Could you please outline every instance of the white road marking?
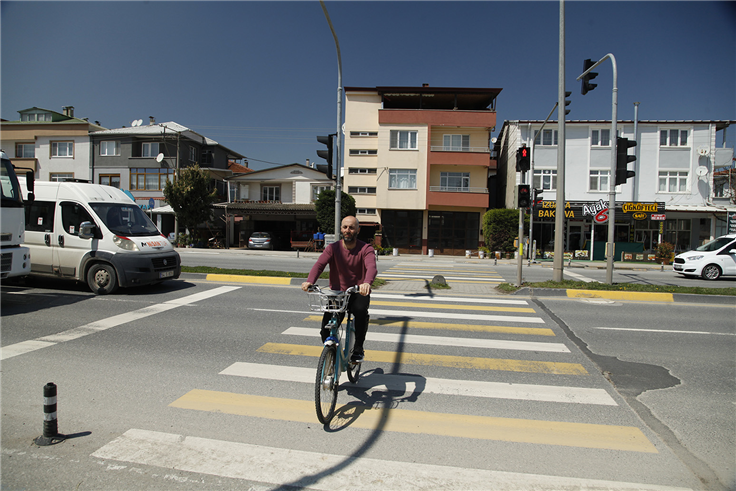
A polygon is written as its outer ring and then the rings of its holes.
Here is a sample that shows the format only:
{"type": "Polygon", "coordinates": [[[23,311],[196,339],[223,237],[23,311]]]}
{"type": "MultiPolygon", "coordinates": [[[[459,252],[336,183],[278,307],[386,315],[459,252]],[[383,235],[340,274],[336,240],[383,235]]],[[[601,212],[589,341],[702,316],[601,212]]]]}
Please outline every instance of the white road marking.
{"type": "Polygon", "coordinates": [[[580,281],[587,282],[587,283],[594,282],[598,282],[598,281],[579,274],[570,272],[568,269],[564,269],[564,274],[569,276],[580,281]]]}
{"type": "Polygon", "coordinates": [[[378,298],[402,300],[411,300],[424,302],[429,301],[439,302],[462,303],[498,304],[521,305],[528,305],[528,301],[524,300],[504,299],[494,299],[468,298],[441,296],[422,294],[393,294],[371,293],[371,298],[378,298]]]}
{"type": "Polygon", "coordinates": [[[354,457],[248,444],[136,429],[131,429],[93,453],[91,457],[223,477],[328,491],[404,489],[402,490],[488,490],[491,483],[494,490],[534,489],[539,491],[566,489],[665,491],[683,491],[687,489],[655,485],[475,469],[354,457]]]}
{"type": "MultiPolygon", "coordinates": [[[[365,338],[369,341],[394,343],[405,342],[411,344],[489,349],[547,352],[568,353],[571,352],[563,343],[500,340],[477,338],[453,337],[418,335],[413,334],[381,333],[369,332],[365,338]]],[[[290,327],[281,334],[311,337],[319,337],[319,330],[314,328],[290,327]]]]}
{"type": "MultiPolygon", "coordinates": [[[[449,281],[449,280],[458,281],[470,281],[483,282],[500,283],[504,281],[504,280],[500,278],[496,278],[492,279],[480,277],[455,277],[445,276],[444,278],[449,281]]],[[[435,275],[420,275],[398,274],[392,274],[380,273],[376,276],[379,278],[405,278],[426,279],[431,280],[435,275]]]]}
{"type": "Polygon", "coordinates": [[[399,317],[418,318],[449,319],[457,319],[482,321],[505,322],[536,323],[544,323],[545,321],[539,317],[508,315],[463,314],[459,313],[408,311],[406,310],[390,310],[369,308],[371,316],[399,317]]]}
{"type": "MultiPolygon", "coordinates": [[[[618,406],[612,397],[603,389],[492,382],[430,378],[415,376],[369,373],[364,372],[357,383],[349,386],[376,391],[398,391],[406,394],[423,393],[489,398],[565,403],[618,406]]],[[[309,368],[237,362],[219,373],[225,375],[311,384],[315,383],[316,368],[309,368]]]]}
{"type": "Polygon", "coordinates": [[[64,342],[72,340],[117,326],[135,321],[155,314],[164,312],[175,308],[211,298],[241,288],[230,286],[224,286],[162,303],[145,307],[138,310],[113,316],[86,324],[82,326],[58,333],[6,346],[0,349],[0,361],[23,354],[64,342]]]}
{"type": "Polygon", "coordinates": [[[644,332],[658,333],[679,334],[689,334],[712,335],[735,336],[736,333],[723,333],[703,331],[688,331],[676,330],[654,329],[630,328],[599,327],[591,327],[591,329],[608,330],[621,331],[644,332]]]}

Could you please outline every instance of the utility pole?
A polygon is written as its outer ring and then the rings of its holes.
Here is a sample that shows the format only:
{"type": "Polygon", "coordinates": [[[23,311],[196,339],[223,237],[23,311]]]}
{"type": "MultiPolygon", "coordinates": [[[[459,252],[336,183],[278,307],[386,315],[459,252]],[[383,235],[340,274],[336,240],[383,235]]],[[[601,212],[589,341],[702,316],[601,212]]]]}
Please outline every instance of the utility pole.
{"type": "Polygon", "coordinates": [[[336,191],[335,196],[335,241],[339,239],[341,223],[341,196],[342,192],[341,175],[341,171],[342,155],[341,150],[342,128],[342,94],[343,90],[342,81],[342,72],[341,55],[339,41],[325,5],[324,1],[320,0],[320,4],[328,23],[334,39],[337,53],[338,71],[337,106],[337,121],[335,143],[335,152],[334,156],[335,164],[336,191]]]}
{"type": "Polygon", "coordinates": [[[565,227],[564,215],[565,187],[565,113],[564,109],[566,105],[565,100],[566,96],[565,89],[565,10],[564,0],[560,0],[559,35],[559,64],[558,87],[558,108],[564,108],[558,111],[558,143],[557,166],[557,187],[555,221],[555,235],[553,269],[553,281],[558,282],[563,280],[564,241],[565,227]]]}

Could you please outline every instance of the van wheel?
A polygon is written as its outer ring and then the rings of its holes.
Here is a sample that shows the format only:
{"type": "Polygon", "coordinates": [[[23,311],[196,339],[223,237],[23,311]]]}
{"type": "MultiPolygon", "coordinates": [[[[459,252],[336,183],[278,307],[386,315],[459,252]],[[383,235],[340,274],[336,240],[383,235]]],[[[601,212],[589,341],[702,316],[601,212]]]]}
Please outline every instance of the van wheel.
{"type": "Polygon", "coordinates": [[[96,294],[100,294],[100,295],[113,293],[117,288],[117,277],[114,269],[111,265],[103,263],[98,263],[91,266],[87,274],[87,283],[90,289],[96,294]]]}
{"type": "Polygon", "coordinates": [[[704,279],[709,280],[714,280],[718,279],[721,275],[721,269],[717,265],[711,264],[704,267],[701,274],[704,279]]]}

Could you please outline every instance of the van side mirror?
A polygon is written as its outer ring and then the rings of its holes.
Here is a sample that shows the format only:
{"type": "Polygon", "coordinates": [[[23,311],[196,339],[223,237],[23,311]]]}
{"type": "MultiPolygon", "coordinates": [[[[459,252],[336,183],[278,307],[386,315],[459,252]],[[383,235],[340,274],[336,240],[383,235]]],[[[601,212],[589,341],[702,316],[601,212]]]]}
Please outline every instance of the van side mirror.
{"type": "Polygon", "coordinates": [[[729,254],[732,255],[736,255],[736,249],[731,249],[730,251],[729,249],[729,254]]]}
{"type": "Polygon", "coordinates": [[[78,237],[85,239],[91,239],[95,237],[95,226],[92,222],[86,221],[80,224],[79,228],[79,232],[78,237]]]}
{"type": "Polygon", "coordinates": [[[32,202],[35,200],[34,189],[34,171],[26,171],[26,186],[28,191],[27,200],[28,202],[32,202]]]}

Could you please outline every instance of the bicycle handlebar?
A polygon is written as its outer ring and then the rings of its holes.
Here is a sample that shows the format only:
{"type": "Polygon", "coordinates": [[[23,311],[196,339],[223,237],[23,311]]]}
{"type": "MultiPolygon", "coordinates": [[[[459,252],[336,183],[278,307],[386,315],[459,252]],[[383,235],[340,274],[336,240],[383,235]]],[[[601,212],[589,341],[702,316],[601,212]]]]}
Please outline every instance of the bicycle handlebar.
{"type": "MultiPolygon", "coordinates": [[[[350,294],[359,292],[359,287],[360,286],[357,285],[350,287],[342,293],[346,293],[350,294]]],[[[312,292],[316,291],[317,293],[321,293],[324,291],[317,285],[314,284],[310,286],[309,287],[307,291],[312,292]]]]}

